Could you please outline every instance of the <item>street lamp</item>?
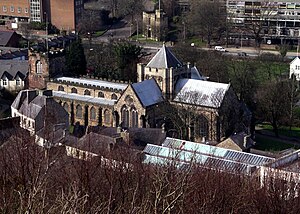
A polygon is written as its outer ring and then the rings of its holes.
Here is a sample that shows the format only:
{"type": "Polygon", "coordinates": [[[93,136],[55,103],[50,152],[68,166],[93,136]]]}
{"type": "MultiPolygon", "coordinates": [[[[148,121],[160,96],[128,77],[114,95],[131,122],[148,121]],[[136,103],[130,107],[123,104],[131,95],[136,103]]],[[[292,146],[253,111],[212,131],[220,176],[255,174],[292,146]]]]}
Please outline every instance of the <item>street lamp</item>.
{"type": "Polygon", "coordinates": [[[48,17],[47,12],[44,12],[46,24],[46,45],[47,53],[49,49],[48,42],[48,17]]]}

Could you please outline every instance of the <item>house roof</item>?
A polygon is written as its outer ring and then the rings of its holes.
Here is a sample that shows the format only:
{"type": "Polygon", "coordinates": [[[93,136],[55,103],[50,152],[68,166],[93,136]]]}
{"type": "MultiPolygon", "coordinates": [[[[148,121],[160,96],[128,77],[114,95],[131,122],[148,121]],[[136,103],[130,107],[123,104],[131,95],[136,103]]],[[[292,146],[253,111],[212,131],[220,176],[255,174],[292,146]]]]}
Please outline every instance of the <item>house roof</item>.
{"type": "Polygon", "coordinates": [[[55,101],[52,97],[38,95],[37,91],[35,90],[23,90],[18,93],[18,94],[11,107],[15,109],[20,113],[25,116],[32,119],[36,119],[40,112],[45,112],[45,108],[46,108],[48,113],[55,114],[57,118],[53,118],[56,119],[60,119],[64,117],[66,113],[62,106],[55,101]]]}
{"type": "Polygon", "coordinates": [[[78,84],[82,84],[94,86],[98,87],[113,88],[111,89],[123,90],[121,91],[125,90],[128,85],[129,84],[120,83],[105,81],[94,79],[77,78],[65,77],[59,77],[61,78],[56,78],[56,80],[61,81],[63,81],[78,84]]]}
{"type": "Polygon", "coordinates": [[[204,77],[199,71],[196,66],[193,66],[191,69],[191,79],[200,80],[207,80],[207,77],[204,77]]]}
{"type": "Polygon", "coordinates": [[[28,61],[22,60],[0,60],[0,78],[2,78],[4,74],[8,79],[10,79],[11,80],[16,78],[18,76],[22,79],[24,79],[25,78],[28,71],[28,61]]]}
{"type": "Polygon", "coordinates": [[[11,38],[15,32],[13,31],[1,31],[0,29],[0,46],[6,46],[11,38]]]}
{"type": "Polygon", "coordinates": [[[213,169],[225,171],[233,173],[239,173],[246,174],[250,173],[252,168],[259,166],[263,166],[270,163],[276,159],[258,155],[226,149],[208,145],[187,141],[171,138],[166,138],[166,139],[162,146],[160,146],[149,144],[145,147],[144,152],[146,155],[144,163],[161,164],[167,164],[171,161],[177,161],[179,167],[183,167],[187,164],[196,163],[213,169]]]}
{"type": "Polygon", "coordinates": [[[182,64],[168,48],[167,48],[164,43],[161,49],[160,49],[147,65],[147,67],[156,68],[169,68],[173,67],[174,68],[181,67],[182,65],[182,64]]]}
{"type": "Polygon", "coordinates": [[[300,59],[297,55],[290,63],[290,65],[299,60],[300,59]]]}
{"type": "Polygon", "coordinates": [[[202,106],[216,108],[220,107],[223,100],[226,92],[229,88],[231,84],[227,84],[207,81],[191,79],[179,79],[175,87],[175,96],[174,101],[182,102],[183,103],[194,104],[202,106]]]}
{"type": "Polygon", "coordinates": [[[249,148],[254,145],[254,141],[248,136],[243,132],[239,133],[237,133],[230,136],[230,137],[216,145],[218,147],[235,150],[241,151],[249,148]]]}
{"type": "Polygon", "coordinates": [[[151,80],[145,80],[141,82],[135,83],[132,84],[132,87],[136,94],[139,99],[144,107],[150,106],[158,103],[164,101],[162,93],[159,87],[154,79],[149,79],[151,80]]]}

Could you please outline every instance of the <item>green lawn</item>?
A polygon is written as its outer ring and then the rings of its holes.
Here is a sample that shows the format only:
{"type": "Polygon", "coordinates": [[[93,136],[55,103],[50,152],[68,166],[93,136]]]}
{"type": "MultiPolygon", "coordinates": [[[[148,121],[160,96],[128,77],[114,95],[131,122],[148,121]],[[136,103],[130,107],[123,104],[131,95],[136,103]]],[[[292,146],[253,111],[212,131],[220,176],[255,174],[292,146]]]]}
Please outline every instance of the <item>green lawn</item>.
{"type": "Polygon", "coordinates": [[[93,37],[98,37],[105,33],[107,31],[104,30],[102,31],[96,31],[93,35],[93,37]]]}
{"type": "Polygon", "coordinates": [[[276,140],[270,140],[269,138],[262,136],[256,136],[256,145],[254,146],[254,150],[255,149],[266,151],[270,151],[272,152],[284,150],[290,148],[300,149],[300,147],[298,146],[292,145],[294,144],[289,144],[281,142],[280,139],[276,140]]]}
{"type": "MultiPolygon", "coordinates": [[[[279,128],[279,135],[290,137],[299,137],[299,142],[300,140],[300,127],[292,127],[290,131],[290,128],[288,127],[283,126],[279,128]]],[[[269,124],[265,124],[265,123],[263,124],[259,124],[259,127],[265,130],[272,131],[273,133],[273,127],[269,124]]]]}

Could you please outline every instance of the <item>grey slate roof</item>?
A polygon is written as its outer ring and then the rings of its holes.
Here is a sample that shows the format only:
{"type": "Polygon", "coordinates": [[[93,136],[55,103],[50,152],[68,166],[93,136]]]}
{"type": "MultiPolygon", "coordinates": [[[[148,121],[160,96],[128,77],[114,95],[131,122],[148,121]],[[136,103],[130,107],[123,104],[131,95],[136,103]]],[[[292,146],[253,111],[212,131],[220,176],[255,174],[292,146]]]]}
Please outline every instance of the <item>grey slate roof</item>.
{"type": "Polygon", "coordinates": [[[207,77],[204,77],[199,71],[196,66],[193,66],[191,69],[191,79],[201,80],[205,80],[203,81],[207,80],[207,77]]]}
{"type": "Polygon", "coordinates": [[[163,44],[162,48],[160,49],[147,65],[147,67],[156,68],[169,68],[174,67],[172,68],[177,68],[182,66],[182,64],[168,48],[163,44]]]}
{"type": "Polygon", "coordinates": [[[136,94],[139,99],[144,107],[150,106],[158,103],[164,101],[162,93],[159,87],[154,79],[149,79],[151,80],[145,80],[141,82],[135,83],[132,84],[132,87],[136,94]]]}
{"type": "Polygon", "coordinates": [[[26,60],[0,60],[0,78],[2,78],[4,74],[5,74],[7,78],[11,80],[12,79],[16,78],[17,74],[21,79],[24,79],[25,78],[28,71],[28,61],[26,60]]]}
{"type": "Polygon", "coordinates": [[[9,41],[14,33],[14,31],[0,31],[0,46],[6,46],[9,41]]]}
{"type": "Polygon", "coordinates": [[[23,115],[29,118],[36,119],[39,114],[45,112],[45,108],[46,108],[48,113],[51,114],[56,115],[57,119],[61,119],[62,118],[67,114],[63,108],[57,102],[56,103],[52,97],[42,96],[38,95],[38,92],[34,90],[21,90],[14,101],[11,106],[13,108],[23,115]]]}
{"type": "Polygon", "coordinates": [[[175,91],[176,95],[175,96],[174,101],[203,106],[214,108],[219,108],[221,105],[225,96],[225,94],[228,90],[230,86],[230,84],[219,83],[194,79],[179,79],[177,83],[176,82],[175,91]]]}

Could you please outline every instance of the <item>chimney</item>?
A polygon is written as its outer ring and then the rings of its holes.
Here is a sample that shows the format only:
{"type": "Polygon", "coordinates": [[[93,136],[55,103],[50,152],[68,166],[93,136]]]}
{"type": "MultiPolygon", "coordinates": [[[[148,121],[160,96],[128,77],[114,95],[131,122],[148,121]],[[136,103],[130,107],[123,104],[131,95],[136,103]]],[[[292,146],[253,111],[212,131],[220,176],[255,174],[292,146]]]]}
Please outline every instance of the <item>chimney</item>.
{"type": "Polygon", "coordinates": [[[36,96],[37,98],[37,91],[35,90],[27,90],[27,95],[28,105],[36,96]]]}
{"type": "Polygon", "coordinates": [[[247,144],[248,138],[252,135],[245,135],[244,138],[243,142],[243,146],[246,150],[247,148],[247,144]]]}

